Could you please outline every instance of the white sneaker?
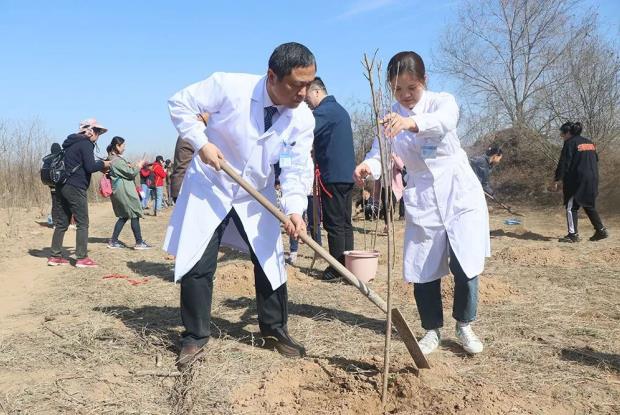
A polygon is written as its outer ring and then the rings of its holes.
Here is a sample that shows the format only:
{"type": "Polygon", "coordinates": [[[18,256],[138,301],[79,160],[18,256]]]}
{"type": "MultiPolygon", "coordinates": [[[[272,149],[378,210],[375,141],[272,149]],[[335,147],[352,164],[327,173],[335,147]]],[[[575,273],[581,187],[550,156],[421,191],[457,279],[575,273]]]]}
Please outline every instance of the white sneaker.
{"type": "Polygon", "coordinates": [[[294,264],[296,262],[298,253],[296,252],[291,252],[289,255],[289,262],[290,264],[294,264]]]}
{"type": "Polygon", "coordinates": [[[465,351],[470,354],[477,354],[483,352],[483,344],[473,331],[470,324],[465,324],[457,322],[456,327],[456,336],[460,341],[465,351]]]}
{"type": "Polygon", "coordinates": [[[426,332],[425,336],[419,341],[419,345],[421,350],[424,355],[427,355],[431,353],[436,350],[439,345],[441,339],[440,332],[437,328],[433,330],[430,330],[426,332]]]}

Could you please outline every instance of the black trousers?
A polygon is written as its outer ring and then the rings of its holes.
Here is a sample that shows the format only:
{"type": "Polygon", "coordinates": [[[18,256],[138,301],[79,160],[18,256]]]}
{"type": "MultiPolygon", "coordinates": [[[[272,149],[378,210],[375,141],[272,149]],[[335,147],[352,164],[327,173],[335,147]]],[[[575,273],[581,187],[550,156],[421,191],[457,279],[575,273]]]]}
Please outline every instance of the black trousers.
{"type": "Polygon", "coordinates": [[[70,223],[72,215],[76,217],[76,259],[82,259],[87,257],[88,232],[89,224],[87,191],[68,184],[60,186],[56,187],[55,195],[60,206],[57,210],[57,218],[54,218],[55,223],[55,227],[52,240],[51,253],[52,257],[60,257],[62,254],[62,246],[65,234],[70,223]]]}
{"type": "Polygon", "coordinates": [[[117,242],[121,232],[124,226],[128,220],[130,220],[131,228],[135,238],[136,244],[142,242],[142,238],[140,225],[138,216],[130,219],[128,218],[118,218],[117,222],[115,225],[112,236],[111,240],[117,242]]]}
{"type": "Polygon", "coordinates": [[[58,220],[60,214],[62,214],[61,210],[62,210],[60,199],[60,193],[53,187],[50,188],[52,203],[51,215],[52,217],[52,223],[55,224],[59,219],[58,220]]]}
{"type": "MultiPolygon", "coordinates": [[[[381,192],[381,203],[382,203],[381,207],[384,218],[384,223],[387,225],[389,219],[387,214],[386,197],[386,193],[385,188],[382,187],[381,192]]],[[[397,203],[396,197],[392,191],[391,193],[392,198],[391,205],[391,214],[393,218],[395,211],[395,210],[397,203]]],[[[404,211],[403,214],[404,216],[404,211]]]]}
{"type": "Polygon", "coordinates": [[[182,345],[194,344],[200,347],[207,343],[211,333],[210,328],[212,298],[213,292],[213,277],[216,270],[218,252],[222,237],[231,218],[251,252],[251,260],[254,266],[255,285],[259,327],[263,335],[269,335],[282,330],[287,330],[288,311],[287,306],[287,287],[284,283],[274,291],[257,258],[251,249],[247,236],[239,217],[233,208],[216,229],[202,257],[188,273],[184,275],[181,281],[181,316],[185,329],[181,339],[182,345]]]}
{"type": "Polygon", "coordinates": [[[328,242],[330,255],[337,259],[344,265],[344,251],[350,250],[354,250],[354,245],[352,223],[352,197],[354,184],[350,183],[329,183],[324,186],[332,195],[331,197],[324,193],[321,196],[324,228],[328,234],[328,242]]]}
{"type": "MultiPolygon", "coordinates": [[[[578,234],[578,211],[581,206],[577,202],[574,197],[568,200],[567,207],[567,225],[569,234],[578,234]]],[[[583,207],[584,210],[595,230],[601,230],[605,228],[600,217],[594,206],[590,207],[583,207]]]]}

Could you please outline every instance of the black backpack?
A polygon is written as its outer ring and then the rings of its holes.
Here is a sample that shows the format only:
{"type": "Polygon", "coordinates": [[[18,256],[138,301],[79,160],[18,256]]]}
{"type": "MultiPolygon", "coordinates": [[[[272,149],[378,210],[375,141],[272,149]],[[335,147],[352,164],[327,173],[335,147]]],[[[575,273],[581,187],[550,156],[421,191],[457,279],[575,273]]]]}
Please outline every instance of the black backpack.
{"type": "Polygon", "coordinates": [[[71,170],[66,169],[64,158],[65,156],[65,150],[61,150],[60,152],[49,154],[42,159],[43,164],[40,171],[42,183],[51,187],[64,184],[71,175],[79,168],[81,164],[79,164],[71,170]]]}

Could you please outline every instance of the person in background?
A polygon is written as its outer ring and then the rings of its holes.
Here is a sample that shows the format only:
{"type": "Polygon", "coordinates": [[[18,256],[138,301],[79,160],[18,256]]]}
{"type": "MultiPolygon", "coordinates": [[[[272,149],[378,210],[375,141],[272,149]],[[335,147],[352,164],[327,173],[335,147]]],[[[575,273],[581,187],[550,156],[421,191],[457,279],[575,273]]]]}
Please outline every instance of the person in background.
{"type": "MultiPolygon", "coordinates": [[[[457,132],[459,109],[454,97],[447,93],[437,93],[426,90],[427,79],[423,59],[416,52],[406,51],[395,54],[388,63],[387,77],[397,102],[382,120],[386,138],[393,140],[392,149],[404,162],[408,169],[407,188],[404,193],[406,209],[406,222],[404,238],[403,268],[405,280],[414,284],[414,295],[425,336],[418,342],[424,354],[432,353],[440,345],[443,322],[441,278],[452,272],[454,279],[454,297],[452,315],[456,322],[456,335],[466,353],[475,354],[483,352],[483,345],[470,326],[477,317],[479,274],[483,271],[486,257],[490,256],[490,244],[488,211],[482,187],[471,168],[466,154],[461,147],[457,132]]],[[[378,179],[382,172],[378,142],[376,138],[364,161],[355,168],[354,177],[360,185],[369,174],[378,179]]]]}
{"type": "MultiPolygon", "coordinates": [[[[61,209],[61,204],[57,196],[56,191],[56,186],[50,186],[51,199],[52,203],[51,211],[49,215],[47,220],[48,226],[53,227],[58,217],[60,207],[61,209]]],[[[51,154],[56,154],[61,152],[63,147],[58,143],[53,143],[50,150],[51,154]]]]}
{"type": "Polygon", "coordinates": [[[378,204],[372,197],[370,191],[364,189],[362,193],[362,197],[356,203],[356,213],[363,212],[365,220],[374,220],[378,218],[379,208],[378,204]]]}
{"type": "MultiPolygon", "coordinates": [[[[308,205],[304,212],[304,215],[307,219],[307,229],[308,233],[317,243],[321,244],[320,231],[318,232],[318,236],[312,234],[312,228],[313,224],[309,221],[314,220],[313,215],[313,200],[314,166],[312,157],[308,157],[308,164],[303,174],[302,181],[306,189],[306,192],[308,196],[308,205]]],[[[289,237],[289,245],[290,251],[288,260],[290,264],[294,264],[296,262],[298,253],[299,243],[298,239],[293,237],[289,237]]]]}
{"type": "MultiPolygon", "coordinates": [[[[194,150],[191,143],[179,136],[175,145],[173,167],[172,172],[170,175],[170,190],[173,203],[176,203],[183,181],[185,173],[194,155],[194,150]]],[[[197,114],[197,118],[202,121],[205,127],[207,126],[209,115],[208,113],[197,114]]]]}
{"type": "MultiPolygon", "coordinates": [[[[351,172],[355,167],[355,159],[351,121],[349,114],[336,100],[334,96],[328,94],[326,87],[321,78],[316,77],[310,86],[306,99],[308,106],[312,109],[316,124],[314,131],[314,156],[320,172],[321,201],[324,227],[328,234],[328,244],[330,254],[344,265],[344,251],[354,250],[354,244],[352,222],[352,198],[354,183],[351,177],[351,172]]],[[[327,281],[338,279],[339,274],[329,266],[323,271],[323,279],[327,281]]]]}
{"type": "Polygon", "coordinates": [[[598,167],[598,156],[594,143],[588,139],[581,136],[582,126],[579,122],[566,122],[560,128],[561,136],[564,142],[560,158],[555,173],[555,181],[553,190],[557,191],[561,182],[563,187],[564,204],[566,208],[568,233],[565,237],[559,239],[560,242],[576,243],[581,240],[578,231],[578,210],[582,206],[595,230],[595,232],[589,241],[597,241],[608,238],[608,233],[596,209],[596,199],[598,195],[598,182],[599,178],[598,167]]]}
{"type": "Polygon", "coordinates": [[[154,184],[155,188],[154,215],[157,216],[157,212],[163,210],[163,203],[164,189],[165,179],[167,175],[163,165],[164,159],[162,155],[158,155],[155,161],[152,166],[152,170],[155,178],[154,184]]]}
{"type": "MultiPolygon", "coordinates": [[[[392,176],[391,185],[391,195],[392,197],[390,214],[393,216],[398,205],[403,198],[404,185],[403,176],[404,165],[402,160],[397,154],[392,154],[390,162],[392,167],[391,178],[392,176]]],[[[389,215],[387,214],[388,210],[386,204],[386,190],[382,186],[384,181],[380,180],[375,181],[375,186],[381,189],[381,208],[385,225],[384,226],[383,232],[387,234],[389,215]]],[[[404,216],[404,212],[399,212],[399,216],[404,216]]]]}
{"type": "Polygon", "coordinates": [[[47,262],[49,266],[66,265],[70,262],[62,257],[62,246],[65,233],[68,228],[72,215],[75,215],[77,224],[76,239],[76,261],[75,266],[79,268],[96,267],[96,262],[89,258],[87,254],[89,220],[87,192],[91,179],[92,173],[106,169],[110,166],[110,161],[95,160],[94,151],[95,144],[99,137],[108,130],[99,124],[96,119],[92,118],[80,122],[78,133],[69,135],[62,145],[65,152],[64,160],[66,170],[71,171],[77,167],[64,184],[56,187],[61,207],[58,216],[52,239],[51,254],[47,262]]]}
{"type": "Polygon", "coordinates": [[[153,248],[142,237],[140,225],[139,221],[143,214],[141,204],[135,188],[135,178],[139,173],[145,162],[144,160],[140,160],[135,166],[127,162],[122,156],[125,151],[126,146],[124,138],[115,135],[107,148],[108,157],[110,161],[110,165],[109,176],[112,183],[112,194],[110,198],[115,215],[118,219],[107,247],[112,249],[125,248],[126,246],[119,241],[119,236],[126,222],[130,221],[135,240],[134,250],[141,250],[153,248]]]}
{"type": "Polygon", "coordinates": [[[166,159],[164,163],[164,169],[166,173],[165,183],[165,187],[164,206],[169,207],[173,205],[173,202],[171,197],[170,180],[170,176],[173,170],[173,166],[170,159],[166,159]]]}
{"type": "Polygon", "coordinates": [[[141,204],[143,209],[147,209],[149,200],[151,199],[151,189],[149,185],[149,178],[152,173],[151,164],[145,163],[140,170],[140,181],[142,193],[141,196],[141,204]]]}
{"type": "Polygon", "coordinates": [[[470,164],[472,168],[479,180],[485,193],[491,196],[494,196],[494,191],[490,185],[489,180],[490,174],[493,168],[501,162],[503,155],[502,149],[496,145],[491,145],[486,151],[484,155],[472,157],[470,160],[470,164]]]}

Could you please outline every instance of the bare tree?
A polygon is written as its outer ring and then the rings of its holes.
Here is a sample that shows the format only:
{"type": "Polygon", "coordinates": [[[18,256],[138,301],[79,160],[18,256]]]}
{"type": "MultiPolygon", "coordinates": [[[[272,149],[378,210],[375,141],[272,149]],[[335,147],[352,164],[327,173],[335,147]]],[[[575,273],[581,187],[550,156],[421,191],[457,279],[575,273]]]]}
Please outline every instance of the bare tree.
{"type": "Polygon", "coordinates": [[[536,98],[550,84],[558,82],[551,77],[545,76],[573,45],[580,42],[589,31],[589,15],[577,19],[572,13],[579,5],[581,0],[468,0],[460,7],[456,24],[448,28],[440,41],[439,52],[435,63],[439,72],[454,77],[459,81],[471,100],[499,106],[500,111],[497,115],[503,124],[518,128],[538,130],[545,119],[540,103],[536,98]]]}
{"type": "Polygon", "coordinates": [[[549,119],[553,121],[555,127],[568,120],[579,121],[584,125],[584,134],[592,138],[597,144],[599,151],[603,151],[620,137],[620,59],[616,45],[606,42],[598,33],[591,33],[580,43],[573,45],[559,62],[549,76],[559,81],[554,83],[549,82],[545,92],[544,101],[549,113],[549,119]]]}
{"type": "Polygon", "coordinates": [[[371,108],[369,104],[364,104],[362,105],[357,105],[354,110],[350,113],[353,131],[354,147],[356,159],[356,164],[359,164],[363,159],[372,146],[373,141],[376,136],[376,129],[373,120],[373,116],[371,112],[371,108]]]}

